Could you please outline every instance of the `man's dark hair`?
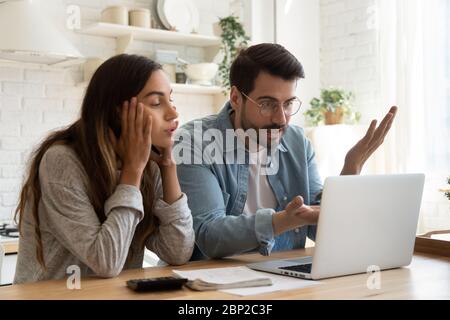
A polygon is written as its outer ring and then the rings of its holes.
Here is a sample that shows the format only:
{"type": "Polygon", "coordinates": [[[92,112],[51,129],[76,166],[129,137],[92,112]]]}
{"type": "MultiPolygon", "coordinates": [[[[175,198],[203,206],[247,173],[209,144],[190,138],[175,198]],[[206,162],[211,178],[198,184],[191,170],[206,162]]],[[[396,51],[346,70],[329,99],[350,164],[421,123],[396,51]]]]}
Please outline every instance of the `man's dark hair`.
{"type": "Polygon", "coordinates": [[[303,67],[296,57],[282,46],[277,44],[264,43],[252,46],[241,51],[233,63],[230,69],[230,82],[231,86],[236,86],[239,90],[248,95],[254,88],[255,81],[261,71],[263,71],[275,76],[281,77],[285,80],[294,80],[306,77],[305,76],[303,67]]]}

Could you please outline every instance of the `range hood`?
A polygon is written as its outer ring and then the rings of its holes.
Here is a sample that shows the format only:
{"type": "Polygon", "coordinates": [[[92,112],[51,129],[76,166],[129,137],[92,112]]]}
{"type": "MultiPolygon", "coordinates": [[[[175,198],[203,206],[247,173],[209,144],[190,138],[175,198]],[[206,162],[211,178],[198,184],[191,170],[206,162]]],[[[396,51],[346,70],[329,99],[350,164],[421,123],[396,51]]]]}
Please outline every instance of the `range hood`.
{"type": "Polygon", "coordinates": [[[44,17],[40,11],[39,4],[32,0],[0,0],[0,59],[5,60],[19,62],[49,65],[53,65],[66,62],[75,59],[81,58],[79,51],[44,17]]]}

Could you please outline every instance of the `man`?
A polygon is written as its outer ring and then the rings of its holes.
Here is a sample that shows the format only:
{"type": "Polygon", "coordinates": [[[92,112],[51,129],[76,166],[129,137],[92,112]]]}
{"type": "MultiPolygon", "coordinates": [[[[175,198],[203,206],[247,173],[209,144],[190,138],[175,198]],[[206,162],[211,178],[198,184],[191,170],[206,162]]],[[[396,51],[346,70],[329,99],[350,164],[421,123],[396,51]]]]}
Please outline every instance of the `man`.
{"type": "MultiPolygon", "coordinates": [[[[301,128],[289,124],[292,117],[299,112],[301,103],[295,95],[298,82],[304,75],[303,67],[295,57],[280,45],[272,44],[260,44],[242,51],[233,64],[230,71],[231,92],[229,100],[219,114],[186,124],[182,141],[174,149],[175,153],[183,148],[197,158],[192,164],[192,157],[178,166],[178,173],[182,190],[187,194],[189,206],[192,212],[196,237],[196,246],[191,260],[219,258],[256,250],[265,256],[274,251],[304,248],[307,236],[314,241],[319,212],[320,196],[322,185],[315,162],[315,155],[312,147],[301,128]],[[244,146],[246,162],[237,161],[236,154],[240,147],[244,146]],[[214,131],[205,139],[199,139],[199,129],[203,132],[214,131]],[[211,144],[217,152],[205,158],[206,151],[211,151],[211,144]],[[236,133],[230,142],[229,130],[236,133]],[[257,131],[257,136],[244,133],[257,131]],[[202,157],[202,161],[198,161],[198,155],[202,157]],[[217,132],[223,137],[217,137],[217,132]]],[[[360,173],[365,162],[382,143],[394,119],[397,109],[393,107],[378,127],[374,119],[364,138],[349,151],[341,175],[355,175],[360,173]]]]}

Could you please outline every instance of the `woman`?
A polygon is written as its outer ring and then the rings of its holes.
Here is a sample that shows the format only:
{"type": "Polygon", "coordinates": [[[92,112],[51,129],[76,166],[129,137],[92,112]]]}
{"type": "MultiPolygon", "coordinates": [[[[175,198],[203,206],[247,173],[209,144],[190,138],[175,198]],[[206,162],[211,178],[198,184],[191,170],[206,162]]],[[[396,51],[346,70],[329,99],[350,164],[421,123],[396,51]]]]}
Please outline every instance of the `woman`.
{"type": "Polygon", "coordinates": [[[83,102],[80,119],[66,129],[53,133],[34,152],[16,213],[21,233],[15,283],[65,278],[67,268],[74,265],[80,268],[82,276],[115,277],[124,269],[142,267],[145,246],[163,260],[170,264],[179,265],[187,262],[191,256],[194,244],[194,233],[192,227],[192,219],[185,195],[181,193],[176,172],[176,166],[171,154],[174,132],[178,125],[178,115],[172,102],[170,84],[160,65],[144,57],[124,54],[113,57],[99,67],[89,84],[83,102]]]}

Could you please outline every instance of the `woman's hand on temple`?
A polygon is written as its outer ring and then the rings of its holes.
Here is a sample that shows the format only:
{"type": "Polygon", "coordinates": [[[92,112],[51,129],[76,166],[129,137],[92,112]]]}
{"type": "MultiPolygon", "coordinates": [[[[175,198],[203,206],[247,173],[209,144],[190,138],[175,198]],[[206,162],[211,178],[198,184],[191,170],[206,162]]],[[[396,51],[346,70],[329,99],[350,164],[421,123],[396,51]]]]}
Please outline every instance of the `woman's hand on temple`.
{"type": "Polygon", "coordinates": [[[151,141],[152,119],[150,115],[146,115],[144,111],[144,105],[137,102],[137,98],[133,97],[130,102],[124,102],[121,113],[121,135],[118,140],[111,128],[109,132],[110,139],[114,149],[122,162],[120,183],[132,185],[139,187],[143,172],[149,160],[150,156],[152,140],[151,141]]]}

